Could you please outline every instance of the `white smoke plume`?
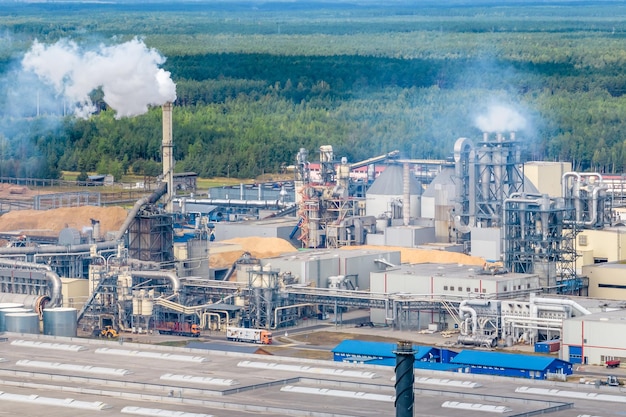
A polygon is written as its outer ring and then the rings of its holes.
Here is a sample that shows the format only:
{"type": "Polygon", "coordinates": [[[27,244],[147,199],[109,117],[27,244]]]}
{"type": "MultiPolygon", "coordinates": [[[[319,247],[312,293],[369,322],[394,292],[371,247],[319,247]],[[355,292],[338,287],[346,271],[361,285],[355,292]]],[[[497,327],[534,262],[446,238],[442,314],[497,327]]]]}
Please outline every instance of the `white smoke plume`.
{"type": "Polygon", "coordinates": [[[525,117],[512,108],[504,105],[492,105],[487,110],[486,114],[476,117],[475,124],[482,132],[495,133],[512,132],[524,130],[526,128],[527,124],[525,117]]]}
{"type": "Polygon", "coordinates": [[[101,88],[104,95],[103,100],[115,111],[118,118],[135,116],[147,112],[149,106],[173,102],[176,98],[176,87],[168,72],[158,67],[166,61],[156,50],[147,47],[142,40],[136,39],[113,46],[100,45],[96,51],[83,51],[74,41],[62,40],[49,46],[36,41],[22,59],[22,69],[35,73],[44,82],[54,87],[56,93],[75,106],[74,113],[80,117],[87,117],[96,111],[95,107],[89,96],[94,90],[101,88]]]}

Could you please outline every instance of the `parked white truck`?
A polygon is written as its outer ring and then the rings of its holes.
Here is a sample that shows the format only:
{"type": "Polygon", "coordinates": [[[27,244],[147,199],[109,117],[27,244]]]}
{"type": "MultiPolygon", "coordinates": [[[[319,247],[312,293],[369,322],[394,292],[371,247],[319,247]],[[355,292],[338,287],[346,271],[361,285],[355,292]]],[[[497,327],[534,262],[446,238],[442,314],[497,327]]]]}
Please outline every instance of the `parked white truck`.
{"type": "Polygon", "coordinates": [[[266,330],[260,329],[245,328],[235,327],[227,327],[226,332],[227,340],[234,341],[238,341],[251,343],[266,344],[272,344],[272,333],[266,330]]]}

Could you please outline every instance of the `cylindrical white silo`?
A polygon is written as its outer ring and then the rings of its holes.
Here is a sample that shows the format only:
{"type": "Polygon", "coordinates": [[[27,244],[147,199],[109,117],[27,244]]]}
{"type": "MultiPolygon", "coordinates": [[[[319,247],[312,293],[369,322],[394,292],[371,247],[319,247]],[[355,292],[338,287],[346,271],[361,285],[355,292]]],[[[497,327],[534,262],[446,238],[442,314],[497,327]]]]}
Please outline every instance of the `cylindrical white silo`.
{"type": "Polygon", "coordinates": [[[73,308],[60,308],[51,308],[43,310],[43,331],[44,335],[71,337],[77,337],[77,309],[73,308]]]}
{"type": "Polygon", "coordinates": [[[32,313],[10,313],[5,315],[5,323],[7,332],[31,334],[39,334],[39,314],[30,312],[32,313]]]}
{"type": "Polygon", "coordinates": [[[3,305],[16,304],[16,306],[10,307],[0,308],[0,332],[6,331],[6,324],[5,315],[12,313],[19,313],[32,312],[32,309],[24,308],[18,303],[3,303],[3,305]]]}
{"type": "Polygon", "coordinates": [[[146,316],[151,316],[153,312],[153,301],[151,298],[147,297],[142,300],[141,311],[141,315],[146,316]]]}

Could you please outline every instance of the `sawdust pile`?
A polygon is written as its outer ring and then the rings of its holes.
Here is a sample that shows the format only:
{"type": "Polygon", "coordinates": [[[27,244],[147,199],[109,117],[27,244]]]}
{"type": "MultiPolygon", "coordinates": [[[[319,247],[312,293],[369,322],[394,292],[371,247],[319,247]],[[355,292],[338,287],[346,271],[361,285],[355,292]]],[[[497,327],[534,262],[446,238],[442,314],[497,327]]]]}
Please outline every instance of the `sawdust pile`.
{"type": "Polygon", "coordinates": [[[227,244],[232,244],[235,249],[231,251],[217,253],[210,256],[209,265],[214,268],[222,268],[231,266],[236,261],[246,252],[250,253],[252,257],[259,258],[268,258],[278,256],[286,253],[298,251],[292,244],[285,240],[280,238],[266,237],[247,237],[245,238],[236,238],[220,241],[220,243],[227,244]]]}
{"type": "Polygon", "coordinates": [[[12,232],[43,236],[56,236],[67,226],[81,231],[83,227],[92,227],[91,219],[99,220],[101,235],[111,232],[117,232],[127,217],[128,211],[121,207],[106,207],[85,206],[61,208],[42,211],[38,210],[20,210],[12,211],[0,216],[0,232],[12,232]]]}
{"type": "Polygon", "coordinates": [[[364,246],[350,246],[340,248],[345,250],[368,249],[395,251],[400,251],[402,263],[416,264],[423,263],[449,263],[467,265],[479,265],[481,266],[485,264],[485,260],[479,257],[475,257],[459,253],[440,250],[433,250],[388,246],[362,245],[364,246]]]}

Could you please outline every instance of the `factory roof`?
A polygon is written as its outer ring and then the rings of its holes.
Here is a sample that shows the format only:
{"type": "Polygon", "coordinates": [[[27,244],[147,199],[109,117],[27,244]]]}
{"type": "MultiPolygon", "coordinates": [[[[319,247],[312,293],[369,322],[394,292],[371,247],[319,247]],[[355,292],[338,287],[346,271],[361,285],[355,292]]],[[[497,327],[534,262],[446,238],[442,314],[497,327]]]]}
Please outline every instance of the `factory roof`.
{"type": "Polygon", "coordinates": [[[451,264],[445,263],[422,263],[420,264],[402,264],[398,269],[385,271],[389,274],[395,272],[407,275],[436,276],[446,278],[466,278],[470,277],[498,281],[507,281],[513,279],[527,278],[536,276],[538,274],[531,274],[513,273],[509,272],[500,274],[493,274],[483,271],[482,267],[474,265],[451,264]]]}
{"type": "Polygon", "coordinates": [[[626,302],[622,302],[621,309],[615,309],[606,311],[596,312],[591,313],[593,314],[584,315],[573,317],[568,319],[568,321],[576,321],[599,322],[604,322],[619,323],[623,325],[626,324],[626,310],[623,309],[626,307],[626,302]]]}
{"type": "Polygon", "coordinates": [[[440,192],[441,185],[448,185],[454,188],[454,183],[452,179],[455,173],[454,168],[444,168],[433,180],[426,189],[422,195],[424,197],[434,197],[437,192],[440,192]]]}
{"type": "MultiPolygon", "coordinates": [[[[622,261],[619,261],[615,262],[607,262],[597,263],[590,265],[587,266],[595,268],[616,269],[625,269],[626,271],[626,264],[622,261]]],[[[624,231],[622,227],[622,232],[624,231]]]]}
{"type": "MultiPolygon", "coordinates": [[[[403,167],[400,165],[389,165],[379,176],[370,187],[367,192],[368,195],[403,195],[403,167]]],[[[409,178],[409,193],[412,195],[422,195],[422,190],[420,184],[412,174],[409,178]]]]}
{"type": "Polygon", "coordinates": [[[398,250],[396,249],[380,247],[375,249],[372,248],[364,249],[357,247],[350,247],[349,250],[334,249],[312,250],[306,250],[282,254],[273,258],[278,258],[292,260],[300,260],[305,261],[309,260],[337,258],[342,259],[359,257],[365,255],[373,255],[392,252],[398,252],[398,250]]]}
{"type": "Polygon", "coordinates": [[[224,343],[216,342],[206,343],[193,341],[188,343],[185,347],[191,349],[197,349],[227,352],[245,353],[250,354],[254,354],[273,355],[259,346],[242,344],[240,345],[234,345],[231,343],[224,343]]]}
{"type": "Polygon", "coordinates": [[[565,362],[556,358],[546,356],[517,354],[496,352],[492,352],[469,350],[463,350],[450,361],[452,364],[461,364],[477,366],[482,366],[529,370],[542,371],[548,368],[554,361],[565,362]]]}
{"type": "MultiPolygon", "coordinates": [[[[387,357],[396,357],[394,352],[397,348],[397,344],[386,342],[363,341],[357,340],[344,340],[331,350],[334,353],[341,353],[359,355],[387,357]]],[[[437,349],[429,346],[420,346],[414,345],[415,355],[416,360],[421,360],[437,349]]]]}

